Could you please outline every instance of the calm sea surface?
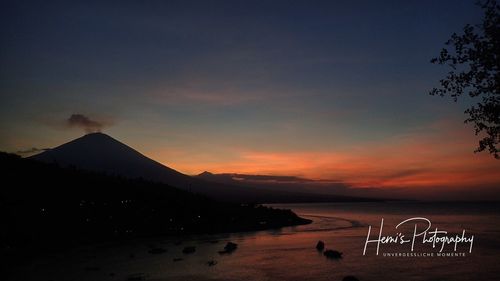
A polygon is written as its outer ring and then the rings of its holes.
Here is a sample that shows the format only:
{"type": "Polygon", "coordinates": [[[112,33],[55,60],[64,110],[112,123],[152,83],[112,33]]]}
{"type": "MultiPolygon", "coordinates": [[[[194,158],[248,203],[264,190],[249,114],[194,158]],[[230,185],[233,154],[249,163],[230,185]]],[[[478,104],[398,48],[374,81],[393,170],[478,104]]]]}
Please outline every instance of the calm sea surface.
{"type": "MultiPolygon", "coordinates": [[[[185,237],[179,246],[177,239],[158,239],[140,240],[125,244],[107,244],[91,248],[76,249],[71,252],[49,255],[19,269],[13,280],[221,280],[341,280],[344,276],[353,275],[362,280],[500,280],[500,207],[491,203],[432,203],[410,202],[387,202],[383,203],[336,203],[271,205],[275,207],[292,209],[299,215],[313,220],[313,224],[259,232],[185,237]],[[443,252],[460,253],[460,256],[435,256],[387,257],[384,253],[439,253],[439,247],[417,243],[414,252],[410,251],[410,243],[402,245],[382,244],[377,256],[375,243],[369,244],[365,256],[363,252],[369,226],[373,226],[371,239],[377,238],[382,217],[384,221],[383,235],[403,232],[409,236],[413,233],[414,223],[407,223],[397,231],[394,226],[402,221],[414,217],[425,217],[432,222],[432,231],[436,228],[461,235],[464,228],[467,236],[475,235],[471,254],[469,244],[459,244],[454,252],[454,244],[446,245],[443,252]],[[343,252],[342,260],[329,260],[314,248],[318,240],[324,241],[327,248],[343,252]],[[239,244],[238,249],[230,255],[218,255],[228,240],[239,244]],[[156,255],[147,252],[152,246],[165,248],[167,252],[156,255]],[[184,246],[196,246],[196,252],[192,254],[182,254],[184,246]],[[214,260],[217,264],[210,267],[206,262],[214,260]]],[[[423,221],[416,227],[425,228],[423,221]]]]}

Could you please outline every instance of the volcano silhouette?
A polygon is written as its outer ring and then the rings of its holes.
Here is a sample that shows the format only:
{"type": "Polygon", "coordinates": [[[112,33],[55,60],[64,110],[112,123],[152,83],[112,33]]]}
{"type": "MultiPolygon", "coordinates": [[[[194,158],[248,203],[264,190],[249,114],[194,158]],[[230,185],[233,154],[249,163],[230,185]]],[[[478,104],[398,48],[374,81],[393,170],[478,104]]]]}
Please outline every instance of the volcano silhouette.
{"type": "Polygon", "coordinates": [[[145,156],[134,149],[104,133],[91,133],[66,143],[28,158],[43,162],[56,164],[60,166],[102,173],[129,178],[139,178],[155,182],[164,183],[185,190],[206,195],[213,198],[225,201],[250,202],[265,202],[280,200],[283,194],[265,190],[259,190],[249,187],[244,187],[212,182],[186,175],[164,165],[145,156]]]}
{"type": "Polygon", "coordinates": [[[83,170],[105,173],[105,174],[130,178],[140,178],[156,182],[165,183],[178,188],[198,193],[202,193],[220,199],[236,199],[236,197],[240,197],[232,187],[207,182],[203,180],[197,179],[179,172],[149,158],[134,149],[115,139],[103,133],[91,133],[59,146],[30,157],[32,159],[43,162],[56,164],[62,167],[71,167],[83,170]]]}
{"type": "Polygon", "coordinates": [[[190,176],[177,171],[147,157],[121,142],[103,133],[91,133],[66,143],[28,158],[43,162],[56,164],[62,167],[80,169],[133,179],[139,178],[154,182],[164,183],[180,189],[202,194],[223,201],[268,203],[273,202],[309,202],[349,200],[350,199],[342,196],[279,191],[221,182],[211,181],[204,178],[190,176]]]}
{"type": "Polygon", "coordinates": [[[132,178],[142,178],[154,181],[163,182],[167,182],[179,188],[187,188],[193,182],[192,178],[153,160],[145,156],[132,148],[109,136],[103,133],[91,133],[52,149],[30,157],[32,159],[48,163],[54,163],[64,167],[74,167],[80,169],[92,171],[103,172],[107,174],[127,177],[132,178]]]}

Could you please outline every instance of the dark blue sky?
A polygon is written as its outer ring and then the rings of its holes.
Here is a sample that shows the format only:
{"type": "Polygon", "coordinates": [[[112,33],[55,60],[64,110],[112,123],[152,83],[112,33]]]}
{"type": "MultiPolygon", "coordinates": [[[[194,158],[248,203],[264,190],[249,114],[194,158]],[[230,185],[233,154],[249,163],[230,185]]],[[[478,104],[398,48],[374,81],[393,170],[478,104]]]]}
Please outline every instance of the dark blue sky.
{"type": "MultiPolygon", "coordinates": [[[[103,124],[105,131],[131,144],[151,157],[189,173],[210,169],[231,172],[260,172],[302,174],[319,177],[349,177],[336,170],[335,161],[312,162],[312,166],[275,170],[271,167],[249,165],[248,155],[345,155],[359,155],[357,162],[371,162],[360,155],[370,154],[359,149],[369,147],[381,149],[392,143],[396,154],[408,153],[401,148],[414,138],[441,139],[445,127],[452,135],[462,131],[463,106],[427,94],[446,70],[429,63],[453,32],[459,32],[466,23],[478,23],[481,18],[481,10],[470,1],[117,1],[3,1],[1,5],[0,83],[1,99],[0,125],[1,133],[0,146],[2,150],[14,151],[32,147],[49,147],[78,136],[81,132],[64,125],[70,114],[83,114],[103,124]]],[[[461,141],[459,150],[470,157],[476,140],[472,138],[461,141]]],[[[406,165],[426,166],[419,162],[406,165]]]]}

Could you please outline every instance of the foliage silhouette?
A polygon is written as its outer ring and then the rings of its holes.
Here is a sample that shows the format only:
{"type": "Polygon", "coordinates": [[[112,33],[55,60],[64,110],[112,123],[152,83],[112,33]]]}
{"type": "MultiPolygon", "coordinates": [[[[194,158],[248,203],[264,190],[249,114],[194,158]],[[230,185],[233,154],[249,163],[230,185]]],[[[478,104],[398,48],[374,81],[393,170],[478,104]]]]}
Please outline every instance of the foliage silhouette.
{"type": "Polygon", "coordinates": [[[449,66],[451,69],[445,78],[440,80],[440,87],[431,89],[430,94],[442,96],[450,95],[456,103],[459,96],[466,94],[473,98],[482,98],[478,103],[465,110],[469,117],[463,122],[473,123],[476,135],[484,134],[475,152],[488,150],[495,158],[499,159],[500,129],[500,76],[499,72],[500,66],[500,7],[495,0],[489,0],[478,3],[484,11],[483,23],[476,25],[467,24],[463,29],[463,34],[459,35],[454,33],[449,40],[445,43],[447,47],[442,49],[439,56],[431,60],[432,63],[449,66]]]}

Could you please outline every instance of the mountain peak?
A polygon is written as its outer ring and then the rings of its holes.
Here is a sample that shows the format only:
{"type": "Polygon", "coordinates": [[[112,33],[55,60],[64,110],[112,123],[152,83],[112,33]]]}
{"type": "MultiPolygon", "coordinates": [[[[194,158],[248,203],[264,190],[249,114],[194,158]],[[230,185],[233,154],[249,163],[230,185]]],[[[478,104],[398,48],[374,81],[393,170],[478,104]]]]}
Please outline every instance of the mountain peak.
{"type": "Polygon", "coordinates": [[[116,141],[118,141],[117,140],[110,136],[104,133],[100,132],[94,132],[86,134],[85,135],[80,138],[80,139],[84,138],[89,139],[112,139],[116,141]]]}
{"type": "Polygon", "coordinates": [[[199,177],[208,176],[213,176],[214,174],[210,172],[206,171],[203,172],[198,175],[199,177]]]}
{"type": "Polygon", "coordinates": [[[108,137],[110,136],[106,134],[101,132],[90,132],[92,133],[88,133],[83,136],[108,136],[108,137]]]}
{"type": "MultiPolygon", "coordinates": [[[[141,154],[128,146],[114,138],[104,133],[100,132],[92,132],[94,133],[89,133],[82,136],[59,146],[52,150],[57,151],[68,153],[69,152],[74,153],[78,151],[86,151],[86,153],[90,153],[97,152],[100,156],[104,157],[106,154],[119,152],[124,153],[132,153],[141,154]]],[[[45,152],[38,155],[48,154],[50,154],[45,152]]],[[[33,158],[37,158],[38,154],[33,158]]]]}
{"type": "Polygon", "coordinates": [[[143,177],[145,178],[155,171],[163,171],[155,173],[162,175],[153,177],[156,181],[161,179],[165,173],[165,170],[172,174],[179,174],[179,173],[153,160],[148,158],[132,148],[108,135],[100,132],[90,133],[61,145],[52,149],[30,157],[29,158],[43,162],[56,163],[61,166],[66,166],[77,167],[86,170],[90,170],[132,177],[143,177]]]}

